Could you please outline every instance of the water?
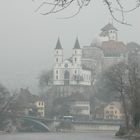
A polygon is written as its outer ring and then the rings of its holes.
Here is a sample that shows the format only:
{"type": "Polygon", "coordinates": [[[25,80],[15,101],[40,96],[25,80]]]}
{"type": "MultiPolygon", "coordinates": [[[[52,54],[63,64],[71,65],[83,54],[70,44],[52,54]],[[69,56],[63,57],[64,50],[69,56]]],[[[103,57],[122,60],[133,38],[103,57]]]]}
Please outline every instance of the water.
{"type": "Polygon", "coordinates": [[[119,140],[119,139],[115,137],[113,132],[94,132],[92,133],[26,133],[12,134],[0,135],[0,140],[119,140]]]}

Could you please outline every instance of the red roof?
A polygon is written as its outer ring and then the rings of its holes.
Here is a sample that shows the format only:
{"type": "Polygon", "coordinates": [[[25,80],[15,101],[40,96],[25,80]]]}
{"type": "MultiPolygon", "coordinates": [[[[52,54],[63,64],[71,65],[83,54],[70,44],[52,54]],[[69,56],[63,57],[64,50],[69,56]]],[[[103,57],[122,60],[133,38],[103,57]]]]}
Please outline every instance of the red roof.
{"type": "Polygon", "coordinates": [[[111,56],[109,55],[114,56],[119,56],[121,54],[125,53],[126,49],[126,45],[122,42],[118,41],[110,40],[108,41],[106,41],[102,42],[102,48],[104,52],[105,57],[106,56],[111,56]]]}

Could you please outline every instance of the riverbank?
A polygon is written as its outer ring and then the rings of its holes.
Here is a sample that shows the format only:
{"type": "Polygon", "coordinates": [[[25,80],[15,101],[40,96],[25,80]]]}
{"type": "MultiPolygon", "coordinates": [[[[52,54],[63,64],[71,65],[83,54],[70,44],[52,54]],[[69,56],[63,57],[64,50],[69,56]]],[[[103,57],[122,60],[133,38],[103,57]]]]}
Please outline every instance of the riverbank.
{"type": "Polygon", "coordinates": [[[116,137],[123,139],[136,140],[140,140],[140,129],[132,129],[127,132],[126,129],[122,128],[116,133],[116,137]]]}
{"type": "Polygon", "coordinates": [[[50,140],[83,140],[81,139],[86,140],[93,140],[91,139],[96,140],[116,140],[115,135],[114,137],[114,132],[91,132],[89,133],[16,133],[12,134],[0,135],[0,140],[29,140],[27,139],[34,140],[45,140],[43,139],[50,140]]]}

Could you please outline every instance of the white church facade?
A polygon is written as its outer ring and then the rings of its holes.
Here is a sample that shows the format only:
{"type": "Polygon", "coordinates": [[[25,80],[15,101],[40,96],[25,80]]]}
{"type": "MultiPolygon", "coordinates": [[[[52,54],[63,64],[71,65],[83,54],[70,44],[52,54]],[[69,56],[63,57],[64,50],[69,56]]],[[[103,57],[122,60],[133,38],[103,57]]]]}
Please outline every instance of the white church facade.
{"type": "Polygon", "coordinates": [[[54,59],[55,58],[53,70],[53,84],[56,85],[87,85],[87,86],[91,85],[91,71],[83,68],[82,65],[82,50],[79,43],[78,39],[76,39],[75,45],[73,49],[72,57],[68,59],[65,59],[63,53],[63,49],[61,45],[60,40],[58,39],[55,50],[54,49],[55,53],[54,59]]]}

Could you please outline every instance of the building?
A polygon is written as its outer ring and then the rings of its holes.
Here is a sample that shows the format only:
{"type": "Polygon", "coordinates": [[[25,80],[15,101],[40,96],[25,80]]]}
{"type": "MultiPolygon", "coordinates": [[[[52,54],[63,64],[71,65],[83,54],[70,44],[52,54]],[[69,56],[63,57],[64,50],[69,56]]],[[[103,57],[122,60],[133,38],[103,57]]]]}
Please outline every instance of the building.
{"type": "Polygon", "coordinates": [[[113,102],[109,104],[104,108],[104,119],[109,120],[122,120],[124,117],[123,109],[122,108],[122,104],[121,106],[120,102],[113,102]]]}
{"type": "Polygon", "coordinates": [[[35,102],[36,103],[34,103],[37,110],[38,116],[43,117],[45,116],[45,102],[42,100],[38,98],[35,102]]]}
{"type": "Polygon", "coordinates": [[[88,46],[84,46],[82,50],[83,52],[82,59],[82,63],[86,65],[86,66],[90,68],[92,67],[92,69],[95,75],[99,74],[104,71],[110,67],[114,64],[116,64],[120,62],[121,61],[126,61],[127,59],[126,45],[121,41],[118,40],[118,30],[112,25],[114,24],[109,23],[101,29],[101,33],[100,33],[98,38],[94,39],[94,41],[88,46]]]}
{"type": "Polygon", "coordinates": [[[56,45],[54,59],[55,57],[55,60],[53,70],[53,84],[56,85],[90,85],[95,83],[94,79],[104,71],[111,67],[114,64],[116,64],[122,61],[127,61],[127,55],[126,46],[123,42],[118,40],[118,29],[117,29],[110,23],[109,23],[102,28],[98,38],[94,39],[94,41],[88,46],[84,46],[82,49],[77,38],[73,49],[73,53],[71,58],[67,59],[64,58],[63,53],[63,49],[59,39],[56,45]]]}
{"type": "Polygon", "coordinates": [[[21,88],[18,96],[17,99],[16,103],[18,112],[19,113],[23,115],[34,116],[39,116],[44,117],[45,115],[45,104],[43,99],[36,95],[32,94],[31,93],[28,88],[22,89],[24,88],[21,88]]]}
{"type": "Polygon", "coordinates": [[[53,70],[53,84],[56,85],[87,85],[87,86],[91,85],[91,71],[90,71],[86,69],[82,66],[82,50],[79,43],[78,39],[76,39],[75,45],[74,45],[72,57],[68,59],[65,59],[63,55],[63,49],[61,45],[60,40],[58,39],[55,50],[55,54],[54,56],[55,60],[53,70]]]}
{"type": "Polygon", "coordinates": [[[90,115],[90,102],[88,101],[76,101],[72,103],[71,107],[71,111],[70,112],[74,117],[75,119],[80,120],[85,119],[89,119],[90,115]]]}
{"type": "Polygon", "coordinates": [[[103,120],[104,118],[104,112],[105,104],[102,104],[96,108],[94,114],[95,112],[94,117],[94,119],[99,120],[103,120]]]}

